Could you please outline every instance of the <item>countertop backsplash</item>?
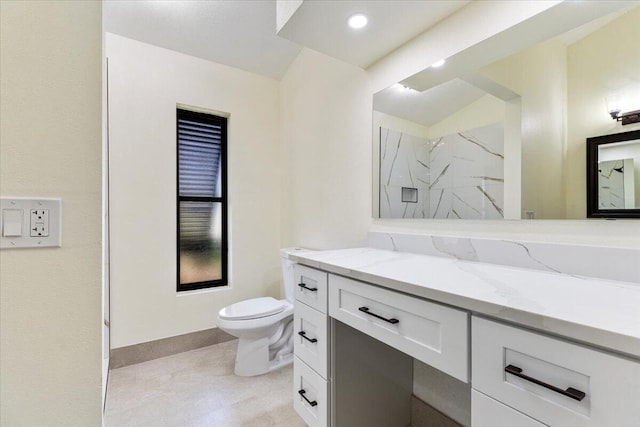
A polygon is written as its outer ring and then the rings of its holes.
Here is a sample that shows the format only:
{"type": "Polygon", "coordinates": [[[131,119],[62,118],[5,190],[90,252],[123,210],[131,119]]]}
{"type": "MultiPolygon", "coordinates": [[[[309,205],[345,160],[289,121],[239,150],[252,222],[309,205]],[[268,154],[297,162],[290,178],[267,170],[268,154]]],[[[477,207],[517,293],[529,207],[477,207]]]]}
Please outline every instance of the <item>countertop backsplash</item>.
{"type": "Polygon", "coordinates": [[[433,235],[422,233],[369,231],[367,239],[367,246],[374,248],[449,258],[525,268],[612,280],[618,280],[640,284],[640,249],[594,246],[498,239],[452,237],[433,235]]]}

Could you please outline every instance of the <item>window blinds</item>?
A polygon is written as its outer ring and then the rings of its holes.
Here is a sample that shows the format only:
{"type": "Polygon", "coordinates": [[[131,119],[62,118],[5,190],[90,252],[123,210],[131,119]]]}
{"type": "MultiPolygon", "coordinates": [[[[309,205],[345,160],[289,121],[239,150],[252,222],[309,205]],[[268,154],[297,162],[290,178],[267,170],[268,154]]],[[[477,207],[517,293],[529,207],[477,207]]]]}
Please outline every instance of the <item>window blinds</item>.
{"type": "Polygon", "coordinates": [[[222,128],[220,124],[198,122],[179,115],[178,119],[179,187],[179,197],[221,197],[219,185],[222,142],[221,138],[222,128]]]}

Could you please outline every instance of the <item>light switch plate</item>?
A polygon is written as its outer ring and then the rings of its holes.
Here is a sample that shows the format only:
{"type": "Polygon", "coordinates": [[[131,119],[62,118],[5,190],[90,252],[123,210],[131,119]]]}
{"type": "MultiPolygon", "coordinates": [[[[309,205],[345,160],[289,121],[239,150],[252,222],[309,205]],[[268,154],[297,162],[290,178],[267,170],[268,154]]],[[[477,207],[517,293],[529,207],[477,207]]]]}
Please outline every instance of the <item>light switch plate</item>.
{"type": "Polygon", "coordinates": [[[23,220],[24,215],[22,209],[2,209],[2,236],[9,237],[14,237],[21,236],[23,232],[23,220]]]}
{"type": "Polygon", "coordinates": [[[61,199],[41,198],[9,198],[1,197],[0,202],[0,225],[2,229],[0,233],[0,249],[44,247],[61,247],[61,199]]]}

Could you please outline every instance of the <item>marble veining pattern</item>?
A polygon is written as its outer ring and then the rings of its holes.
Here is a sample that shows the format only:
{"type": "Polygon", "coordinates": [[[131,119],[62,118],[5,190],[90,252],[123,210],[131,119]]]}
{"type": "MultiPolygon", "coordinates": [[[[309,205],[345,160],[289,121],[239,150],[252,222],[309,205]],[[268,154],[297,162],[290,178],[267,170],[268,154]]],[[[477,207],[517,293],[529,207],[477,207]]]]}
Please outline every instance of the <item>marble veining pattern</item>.
{"type": "Polygon", "coordinates": [[[624,160],[611,160],[598,163],[599,173],[598,178],[599,187],[598,192],[599,204],[599,208],[604,209],[625,209],[624,186],[624,160]]]}
{"type": "Polygon", "coordinates": [[[429,176],[430,170],[429,163],[429,148],[427,139],[421,138],[382,127],[380,133],[380,217],[409,218],[427,218],[429,213],[429,176]],[[402,201],[402,187],[415,188],[418,192],[418,203],[402,201]]]}
{"type": "Polygon", "coordinates": [[[504,193],[504,127],[501,123],[429,140],[386,128],[380,128],[380,218],[448,218],[471,219],[503,219],[504,193]],[[404,202],[401,195],[402,187],[416,188],[418,192],[418,203],[404,202]]]}
{"type": "Polygon", "coordinates": [[[367,244],[375,248],[457,259],[532,269],[565,274],[631,282],[640,284],[640,249],[618,248],[508,240],[440,236],[412,233],[372,231],[368,233],[367,244]]]}
{"type": "MultiPolygon", "coordinates": [[[[465,309],[496,318],[514,322],[530,327],[624,353],[640,358],[640,286],[633,283],[572,276],[551,272],[498,265],[370,248],[355,248],[296,255],[295,260],[306,265],[465,309]]],[[[473,257],[473,251],[469,250],[468,255],[473,257]]]]}

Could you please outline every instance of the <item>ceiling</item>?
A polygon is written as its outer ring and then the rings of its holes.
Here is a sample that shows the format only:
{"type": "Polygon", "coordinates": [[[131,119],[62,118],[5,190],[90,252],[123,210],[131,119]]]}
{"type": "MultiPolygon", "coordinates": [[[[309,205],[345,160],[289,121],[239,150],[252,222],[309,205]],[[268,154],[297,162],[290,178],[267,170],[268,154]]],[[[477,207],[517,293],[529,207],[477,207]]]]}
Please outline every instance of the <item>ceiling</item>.
{"type": "Polygon", "coordinates": [[[374,109],[381,112],[408,120],[429,127],[480,98],[485,95],[484,91],[460,79],[454,79],[440,85],[421,92],[405,87],[399,84],[390,87],[375,94],[374,99],[374,109]]]}
{"type": "MultiPolygon", "coordinates": [[[[105,0],[104,5],[104,31],[277,79],[282,77],[303,46],[311,48],[365,69],[397,48],[468,4],[467,0],[440,1],[436,0],[407,1],[403,0],[339,1],[303,0],[276,35],[277,0],[105,0]],[[369,18],[369,25],[361,30],[352,30],[346,24],[347,18],[356,12],[365,13],[369,18]]],[[[402,84],[424,91],[419,92],[393,87],[375,95],[376,109],[429,126],[482,96],[483,92],[468,74],[468,70],[475,69],[534,42],[531,35],[549,37],[591,19],[589,9],[575,9],[572,1],[541,14],[552,15],[566,9],[570,12],[552,16],[551,26],[547,17],[537,17],[448,59],[444,70],[428,69],[405,80],[402,84]],[[456,74],[468,81],[456,79],[438,87],[456,74]],[[536,20],[547,19],[544,26],[536,20]]],[[[613,14],[581,27],[563,36],[564,43],[572,43],[617,16],[613,14]]],[[[590,9],[620,9],[614,2],[605,2],[590,9]]],[[[297,5],[294,0],[286,6],[297,5]]]]}
{"type": "Polygon", "coordinates": [[[313,1],[305,0],[297,9],[278,34],[300,44],[365,69],[400,46],[422,33],[469,3],[469,0],[456,0],[440,1],[436,0],[410,1],[403,0],[389,1],[352,1],[348,0],[334,1],[313,1]],[[364,13],[368,18],[369,24],[364,29],[354,30],[347,25],[348,18],[355,13],[364,13]]]}
{"type": "Polygon", "coordinates": [[[392,0],[356,1],[345,0],[335,1],[305,0],[276,35],[276,0],[184,0],[180,1],[162,0],[105,0],[104,5],[104,25],[105,31],[154,45],[277,79],[282,77],[303,45],[358,66],[365,68],[467,4],[469,0],[451,0],[447,1],[427,0],[418,1],[392,0]],[[362,30],[352,31],[346,24],[347,17],[356,12],[366,13],[369,17],[369,25],[362,30]]]}
{"type": "Polygon", "coordinates": [[[104,4],[104,27],[105,31],[200,58],[227,65],[280,80],[301,49],[297,44],[276,35],[276,0],[201,1],[185,0],[180,1],[160,0],[106,0],[104,4]]]}

